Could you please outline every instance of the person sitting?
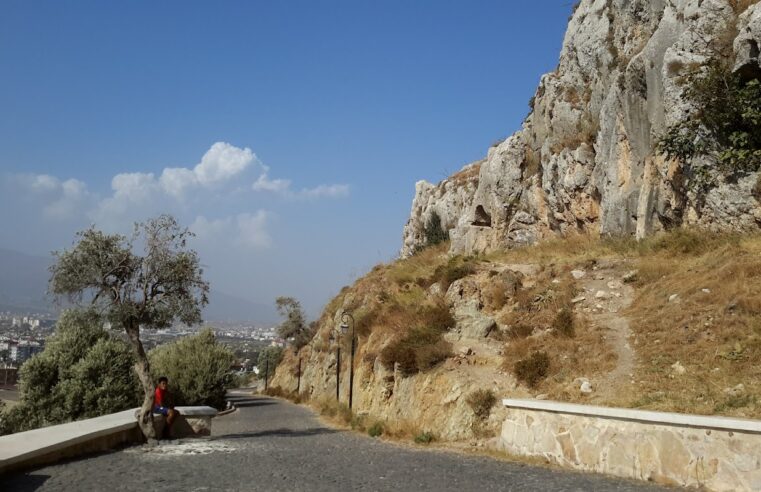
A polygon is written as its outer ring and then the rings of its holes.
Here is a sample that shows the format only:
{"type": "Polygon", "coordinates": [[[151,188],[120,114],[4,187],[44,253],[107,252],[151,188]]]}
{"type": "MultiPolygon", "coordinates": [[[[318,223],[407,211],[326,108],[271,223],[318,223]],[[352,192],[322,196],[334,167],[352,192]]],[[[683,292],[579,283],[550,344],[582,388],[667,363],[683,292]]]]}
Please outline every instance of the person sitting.
{"type": "Polygon", "coordinates": [[[160,414],[165,416],[166,420],[162,436],[164,438],[169,438],[171,435],[171,429],[172,425],[179,413],[174,407],[168,387],[168,378],[163,376],[158,379],[158,384],[155,390],[154,401],[154,413],[160,414]]]}

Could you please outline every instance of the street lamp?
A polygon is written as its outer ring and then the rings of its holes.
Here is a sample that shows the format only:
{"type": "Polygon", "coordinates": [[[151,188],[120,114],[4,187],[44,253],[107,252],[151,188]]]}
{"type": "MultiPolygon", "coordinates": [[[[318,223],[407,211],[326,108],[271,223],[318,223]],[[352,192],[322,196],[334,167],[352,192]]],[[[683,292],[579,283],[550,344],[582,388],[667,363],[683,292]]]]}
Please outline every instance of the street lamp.
{"type": "Polygon", "coordinates": [[[352,410],[353,392],[354,366],[355,344],[355,324],[353,316],[349,312],[344,311],[341,316],[341,320],[342,322],[340,326],[342,334],[347,334],[351,326],[351,350],[350,365],[349,409],[352,410]],[[349,321],[352,323],[349,327],[349,321]]]}

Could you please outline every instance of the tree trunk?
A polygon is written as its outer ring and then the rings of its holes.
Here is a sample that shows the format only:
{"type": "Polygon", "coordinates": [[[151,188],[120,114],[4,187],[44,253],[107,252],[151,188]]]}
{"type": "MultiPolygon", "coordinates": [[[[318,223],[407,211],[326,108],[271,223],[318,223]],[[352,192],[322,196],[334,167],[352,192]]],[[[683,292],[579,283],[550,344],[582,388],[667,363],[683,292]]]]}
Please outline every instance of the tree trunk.
{"type": "Polygon", "coordinates": [[[149,362],[139,337],[139,325],[136,323],[132,323],[126,327],[126,331],[133,347],[137,360],[134,367],[144,391],[144,398],[138,419],[138,423],[141,430],[146,439],[151,442],[156,440],[156,435],[153,423],[153,415],[152,410],[154,402],[154,394],[155,388],[150,373],[149,362]]]}

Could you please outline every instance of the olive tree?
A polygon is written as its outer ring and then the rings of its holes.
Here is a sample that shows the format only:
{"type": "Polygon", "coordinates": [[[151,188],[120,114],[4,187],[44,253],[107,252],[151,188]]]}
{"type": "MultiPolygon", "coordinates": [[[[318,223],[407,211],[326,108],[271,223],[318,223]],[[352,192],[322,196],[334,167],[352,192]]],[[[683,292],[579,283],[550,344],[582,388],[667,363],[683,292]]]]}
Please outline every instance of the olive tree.
{"type": "Polygon", "coordinates": [[[188,229],[182,228],[172,216],[162,215],[143,223],[137,223],[130,238],[117,234],[107,234],[92,227],[78,233],[73,248],[54,253],[55,261],[51,268],[50,291],[58,297],[65,296],[75,303],[86,302],[97,308],[115,328],[124,330],[131,344],[136,360],[134,367],[144,392],[144,398],[139,417],[140,429],[148,440],[155,440],[152,413],[154,390],[148,359],[140,339],[140,330],[169,327],[177,320],[190,326],[201,322],[201,310],[208,302],[209,285],[203,278],[198,255],[194,250],[188,248],[187,241],[193,235],[188,229]]]}
{"type": "Polygon", "coordinates": [[[293,346],[298,350],[307,344],[313,336],[313,332],[307,324],[305,316],[298,300],[291,297],[278,297],[276,300],[276,306],[280,315],[286,318],[278,327],[278,335],[284,339],[291,341],[293,346]]]}

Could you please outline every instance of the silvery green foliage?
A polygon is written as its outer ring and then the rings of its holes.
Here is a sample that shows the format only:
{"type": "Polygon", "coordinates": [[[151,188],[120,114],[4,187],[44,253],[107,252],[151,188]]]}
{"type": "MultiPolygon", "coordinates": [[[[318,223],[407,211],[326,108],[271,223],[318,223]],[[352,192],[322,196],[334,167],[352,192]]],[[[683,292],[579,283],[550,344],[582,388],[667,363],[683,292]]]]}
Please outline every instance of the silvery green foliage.
{"type": "Polygon", "coordinates": [[[56,261],[51,270],[50,290],[55,295],[68,297],[74,301],[88,300],[102,311],[113,325],[127,328],[131,325],[154,328],[169,327],[176,319],[189,325],[201,322],[201,309],[208,301],[208,284],[202,277],[203,272],[197,253],[187,247],[187,240],[193,235],[189,230],[181,228],[172,216],[162,215],[143,224],[136,224],[133,236],[129,238],[118,234],[109,235],[92,227],[77,234],[78,239],[73,248],[55,253],[56,261]],[[135,254],[140,247],[143,255],[135,254]]]}
{"type": "Polygon", "coordinates": [[[172,343],[155,348],[149,354],[152,373],[155,381],[161,376],[168,376],[170,392],[176,405],[207,405],[222,409],[225,404],[224,398],[227,389],[233,386],[234,382],[231,366],[234,361],[234,353],[216,341],[214,334],[210,329],[204,329],[196,335],[182,338],[172,343]]]}
{"type": "Polygon", "coordinates": [[[201,322],[201,310],[208,302],[209,285],[203,278],[198,254],[187,246],[187,240],[194,235],[187,229],[181,228],[172,216],[162,215],[141,224],[136,224],[131,238],[116,234],[106,234],[92,227],[77,234],[78,239],[71,249],[56,253],[56,261],[51,269],[50,291],[57,296],[66,296],[76,302],[87,301],[110,321],[113,326],[124,329],[131,343],[136,357],[135,370],[142,386],[144,397],[138,421],[142,432],[149,441],[155,439],[155,429],[152,423],[152,414],[154,383],[150,374],[149,362],[140,339],[140,328],[161,328],[171,326],[176,320],[191,326],[201,322]]]}
{"type": "Polygon", "coordinates": [[[138,382],[132,370],[134,357],[127,343],[112,337],[103,327],[103,320],[94,310],[68,310],[62,314],[57,324],[56,333],[49,341],[44,351],[32,358],[23,365],[20,372],[20,403],[6,411],[0,423],[0,433],[18,432],[45,426],[107,414],[131,408],[139,403],[138,382]]]}
{"type": "Polygon", "coordinates": [[[259,378],[262,379],[265,377],[265,369],[268,373],[268,377],[271,379],[274,374],[276,368],[282,359],[284,354],[284,351],[282,347],[272,346],[263,349],[259,354],[257,361],[257,367],[259,371],[259,378]]]}
{"type": "Polygon", "coordinates": [[[278,326],[278,335],[286,340],[290,340],[292,344],[297,350],[306,345],[313,338],[313,332],[307,324],[304,313],[298,300],[291,297],[278,297],[276,300],[276,306],[280,315],[287,319],[278,326]]]}

